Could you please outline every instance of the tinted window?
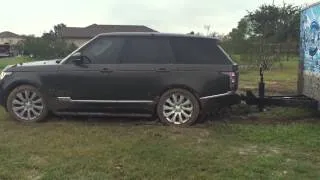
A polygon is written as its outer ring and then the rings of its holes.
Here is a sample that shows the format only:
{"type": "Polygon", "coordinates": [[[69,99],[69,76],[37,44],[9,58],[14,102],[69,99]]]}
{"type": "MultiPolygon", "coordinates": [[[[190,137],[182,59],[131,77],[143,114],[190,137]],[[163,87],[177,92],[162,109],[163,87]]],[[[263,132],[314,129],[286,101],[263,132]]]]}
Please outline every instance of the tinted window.
{"type": "Polygon", "coordinates": [[[171,63],[173,58],[173,56],[169,41],[168,40],[164,38],[144,37],[130,37],[127,42],[128,42],[125,48],[123,57],[120,60],[121,63],[132,64],[162,64],[171,63]]]}
{"type": "Polygon", "coordinates": [[[98,39],[97,39],[83,49],[82,54],[87,57],[91,60],[93,64],[109,64],[116,63],[117,59],[118,58],[124,44],[124,38],[114,37],[102,37],[98,39]]]}
{"type": "Polygon", "coordinates": [[[210,39],[192,38],[172,38],[171,40],[171,44],[173,48],[176,59],[176,63],[181,64],[231,64],[231,62],[229,61],[227,56],[221,48],[216,44],[215,40],[210,39]]]}

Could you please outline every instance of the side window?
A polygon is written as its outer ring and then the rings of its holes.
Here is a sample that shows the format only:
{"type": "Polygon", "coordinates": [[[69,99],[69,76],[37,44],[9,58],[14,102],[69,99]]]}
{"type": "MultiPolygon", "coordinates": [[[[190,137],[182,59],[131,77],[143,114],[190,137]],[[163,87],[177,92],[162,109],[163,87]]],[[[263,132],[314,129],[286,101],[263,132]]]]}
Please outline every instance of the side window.
{"type": "Polygon", "coordinates": [[[176,59],[176,63],[179,64],[228,64],[232,63],[228,60],[228,58],[224,53],[219,47],[214,40],[209,39],[193,38],[174,38],[171,40],[171,44],[173,48],[176,59]]]}
{"type": "Polygon", "coordinates": [[[124,38],[116,37],[102,37],[94,41],[82,50],[82,54],[90,59],[91,63],[96,64],[115,64],[123,47],[125,40],[124,38]]]}
{"type": "Polygon", "coordinates": [[[173,55],[170,44],[168,40],[164,38],[146,37],[130,37],[129,39],[128,37],[128,42],[125,46],[124,53],[123,57],[120,58],[120,63],[125,64],[168,64],[172,62],[173,60],[173,55]]]}

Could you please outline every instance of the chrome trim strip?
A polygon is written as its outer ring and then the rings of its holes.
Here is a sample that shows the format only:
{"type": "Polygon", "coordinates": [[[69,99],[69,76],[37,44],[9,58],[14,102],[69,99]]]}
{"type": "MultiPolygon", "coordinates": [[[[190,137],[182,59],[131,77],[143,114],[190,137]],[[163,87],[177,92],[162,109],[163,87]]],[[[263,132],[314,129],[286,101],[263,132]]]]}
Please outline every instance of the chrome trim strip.
{"type": "Polygon", "coordinates": [[[68,102],[71,102],[73,100],[69,97],[58,97],[56,98],[60,101],[68,102]]]}
{"type": "Polygon", "coordinates": [[[145,100],[74,100],[70,98],[72,97],[57,97],[59,101],[69,102],[82,103],[152,103],[155,101],[145,100]]]}
{"type": "Polygon", "coordinates": [[[221,97],[229,95],[231,95],[235,92],[231,91],[228,91],[228,92],[221,94],[214,95],[202,97],[201,96],[200,100],[204,100],[209,99],[221,97]]]}

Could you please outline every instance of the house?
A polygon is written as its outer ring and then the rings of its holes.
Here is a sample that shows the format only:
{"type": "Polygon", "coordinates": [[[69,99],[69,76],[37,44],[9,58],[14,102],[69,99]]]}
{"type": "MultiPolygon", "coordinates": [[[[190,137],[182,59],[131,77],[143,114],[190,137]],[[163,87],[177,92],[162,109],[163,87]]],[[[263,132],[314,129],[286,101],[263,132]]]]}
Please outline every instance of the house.
{"type": "Polygon", "coordinates": [[[11,45],[15,45],[19,42],[23,40],[23,37],[19,35],[8,31],[3,31],[5,32],[1,32],[0,35],[0,45],[8,44],[11,45]]]}
{"type": "Polygon", "coordinates": [[[92,24],[92,25],[85,27],[66,27],[61,30],[61,36],[66,42],[71,44],[72,43],[79,47],[80,46],[97,35],[102,33],[119,32],[158,32],[154,30],[145,26],[135,25],[102,25],[92,24]]]}
{"type": "Polygon", "coordinates": [[[14,45],[18,44],[18,43],[24,39],[23,37],[19,35],[8,31],[3,31],[5,32],[0,32],[0,57],[5,57],[12,56],[16,54],[15,50],[13,49],[14,45]]]}

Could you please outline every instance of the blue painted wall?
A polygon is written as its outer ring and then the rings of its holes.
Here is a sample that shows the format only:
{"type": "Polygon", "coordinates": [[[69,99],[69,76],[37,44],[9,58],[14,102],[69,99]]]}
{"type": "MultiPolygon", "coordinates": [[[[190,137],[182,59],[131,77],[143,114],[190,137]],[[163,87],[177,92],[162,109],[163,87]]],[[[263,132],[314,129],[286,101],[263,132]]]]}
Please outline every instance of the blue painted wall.
{"type": "Polygon", "coordinates": [[[304,10],[301,14],[300,36],[301,43],[300,46],[300,52],[301,58],[304,62],[304,71],[316,73],[320,73],[320,4],[316,5],[304,10]]]}

